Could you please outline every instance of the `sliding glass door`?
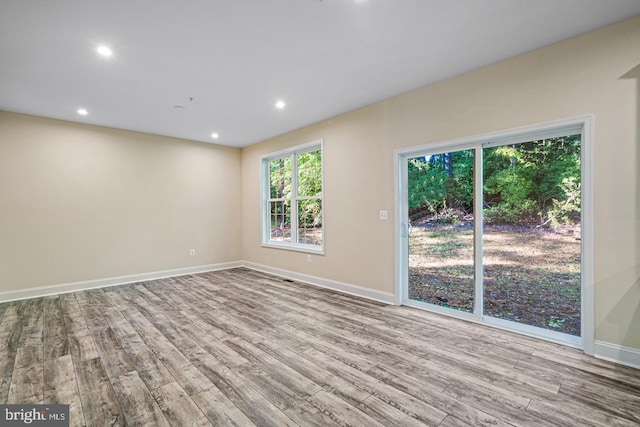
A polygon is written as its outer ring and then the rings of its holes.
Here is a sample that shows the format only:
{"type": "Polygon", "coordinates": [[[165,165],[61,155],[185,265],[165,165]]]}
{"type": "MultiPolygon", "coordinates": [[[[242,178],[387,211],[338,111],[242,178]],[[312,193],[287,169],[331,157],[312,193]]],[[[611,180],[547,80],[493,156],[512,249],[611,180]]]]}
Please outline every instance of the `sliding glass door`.
{"type": "Polygon", "coordinates": [[[482,141],[459,149],[455,146],[410,153],[401,157],[403,213],[401,257],[405,270],[402,274],[402,303],[493,325],[579,347],[581,343],[583,309],[582,244],[582,135],[579,129],[568,128],[561,132],[557,130],[539,138],[506,138],[482,141]]]}
{"type": "Polygon", "coordinates": [[[576,336],[581,335],[581,187],[580,134],[483,148],[483,253],[484,315],[576,336]]]}
{"type": "Polygon", "coordinates": [[[474,179],[473,173],[474,150],[462,150],[453,152],[439,153],[407,159],[410,228],[409,243],[409,277],[408,297],[413,300],[472,313],[474,309],[475,293],[474,268],[474,223],[473,219],[474,179]]]}

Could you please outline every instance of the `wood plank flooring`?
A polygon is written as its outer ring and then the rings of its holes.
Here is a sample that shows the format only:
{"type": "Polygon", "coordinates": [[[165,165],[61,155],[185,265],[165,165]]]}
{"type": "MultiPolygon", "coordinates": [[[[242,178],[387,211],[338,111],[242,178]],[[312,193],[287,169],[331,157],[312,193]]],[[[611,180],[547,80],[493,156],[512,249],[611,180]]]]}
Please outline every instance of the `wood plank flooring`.
{"type": "Polygon", "coordinates": [[[640,426],[640,371],[588,357],[572,349],[409,308],[385,305],[240,268],[0,304],[0,403],[70,403],[71,425],[190,426],[370,426],[389,425],[412,426],[640,426]]]}

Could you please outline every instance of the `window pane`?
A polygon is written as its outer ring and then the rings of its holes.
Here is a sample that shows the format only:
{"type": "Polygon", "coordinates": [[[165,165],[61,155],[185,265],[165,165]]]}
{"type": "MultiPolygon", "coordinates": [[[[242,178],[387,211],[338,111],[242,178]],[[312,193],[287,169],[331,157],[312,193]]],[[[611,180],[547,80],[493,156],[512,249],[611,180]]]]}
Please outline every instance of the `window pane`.
{"type": "Polygon", "coordinates": [[[291,164],[291,157],[271,160],[269,163],[270,170],[269,174],[270,186],[270,198],[274,199],[277,198],[290,198],[291,196],[292,173],[291,164]]]}
{"type": "Polygon", "coordinates": [[[302,153],[297,155],[298,181],[298,195],[302,197],[309,197],[321,195],[322,190],[322,175],[321,150],[302,153]]]}
{"type": "Polygon", "coordinates": [[[291,242],[291,201],[275,201],[269,202],[270,206],[270,240],[282,242],[291,242]]]}
{"type": "Polygon", "coordinates": [[[305,146],[276,154],[263,160],[263,168],[267,169],[263,181],[263,190],[266,197],[264,201],[269,212],[264,216],[263,229],[264,243],[275,242],[298,249],[305,249],[301,246],[323,246],[322,209],[322,156],[321,143],[312,146],[305,146]]]}
{"type": "Polygon", "coordinates": [[[298,201],[298,243],[317,245],[321,245],[323,240],[322,229],[322,201],[319,199],[301,200],[298,201]]]}
{"type": "Polygon", "coordinates": [[[484,171],[484,314],[490,316],[577,336],[581,335],[581,170],[580,157],[581,143],[580,134],[564,137],[486,148],[483,155],[484,171]]]}
{"type": "Polygon", "coordinates": [[[473,313],[475,296],[474,251],[474,150],[464,150],[408,159],[408,180],[409,216],[412,227],[409,239],[409,299],[473,313]]]}

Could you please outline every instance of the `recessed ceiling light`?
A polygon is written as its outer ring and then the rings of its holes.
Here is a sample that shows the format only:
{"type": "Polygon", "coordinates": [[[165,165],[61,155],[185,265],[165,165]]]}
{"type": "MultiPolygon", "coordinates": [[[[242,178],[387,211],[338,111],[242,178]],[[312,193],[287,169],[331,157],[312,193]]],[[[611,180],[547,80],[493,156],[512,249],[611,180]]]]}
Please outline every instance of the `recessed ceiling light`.
{"type": "Polygon", "coordinates": [[[88,115],[88,111],[86,110],[87,109],[81,108],[77,110],[77,113],[80,115],[84,115],[82,116],[88,115]]]}
{"type": "Polygon", "coordinates": [[[101,55],[106,57],[110,57],[113,54],[110,48],[106,46],[100,46],[97,48],[97,52],[101,55]]]}
{"type": "Polygon", "coordinates": [[[215,132],[211,134],[211,136],[213,139],[217,139],[219,138],[219,134],[215,132]]]}
{"type": "Polygon", "coordinates": [[[279,100],[275,103],[275,107],[282,110],[283,109],[284,109],[286,105],[284,101],[280,100],[279,100]]]}

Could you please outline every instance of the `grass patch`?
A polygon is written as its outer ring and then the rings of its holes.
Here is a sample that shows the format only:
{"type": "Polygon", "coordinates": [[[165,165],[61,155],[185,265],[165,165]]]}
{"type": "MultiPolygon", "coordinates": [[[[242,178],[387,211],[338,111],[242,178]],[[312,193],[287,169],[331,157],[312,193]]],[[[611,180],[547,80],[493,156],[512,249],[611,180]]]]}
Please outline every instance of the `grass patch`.
{"type": "MultiPolygon", "coordinates": [[[[512,226],[486,226],[484,232],[484,277],[485,293],[484,297],[485,315],[493,316],[574,335],[580,335],[580,243],[573,230],[543,230],[532,227],[512,226]]],[[[414,227],[410,239],[409,298],[465,311],[472,312],[475,291],[473,258],[474,252],[473,231],[469,224],[450,225],[428,224],[414,227]]]]}

